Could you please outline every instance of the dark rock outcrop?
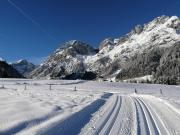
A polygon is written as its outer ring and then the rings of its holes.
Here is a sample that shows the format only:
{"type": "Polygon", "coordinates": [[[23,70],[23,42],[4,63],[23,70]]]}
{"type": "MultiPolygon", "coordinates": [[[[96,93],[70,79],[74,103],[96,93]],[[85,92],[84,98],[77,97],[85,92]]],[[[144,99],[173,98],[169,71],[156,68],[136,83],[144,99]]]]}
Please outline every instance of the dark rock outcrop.
{"type": "Polygon", "coordinates": [[[0,78],[22,78],[23,76],[15,69],[10,65],[8,64],[4,61],[0,61],[0,78]]]}

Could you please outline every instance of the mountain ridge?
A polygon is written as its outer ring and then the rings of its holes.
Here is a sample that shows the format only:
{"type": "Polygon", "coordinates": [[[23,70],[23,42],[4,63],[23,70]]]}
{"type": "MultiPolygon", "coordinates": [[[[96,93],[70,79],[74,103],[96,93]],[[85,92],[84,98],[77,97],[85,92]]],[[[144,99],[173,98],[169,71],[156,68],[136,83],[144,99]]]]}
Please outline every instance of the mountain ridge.
{"type": "MultiPolygon", "coordinates": [[[[138,25],[126,35],[119,38],[108,38],[102,41],[100,45],[98,50],[92,47],[87,43],[75,40],[70,41],[65,43],[52,54],[48,58],[42,65],[30,73],[29,77],[34,78],[53,78],[66,79],[67,77],[71,79],[83,79],[85,74],[90,74],[95,77],[90,79],[99,79],[106,80],[121,81],[121,77],[120,77],[124,70],[123,69],[127,67],[127,63],[138,55],[149,53],[149,55],[145,56],[145,60],[148,59],[151,53],[155,53],[153,57],[157,57],[156,54],[159,51],[172,46],[180,40],[180,22],[178,16],[167,17],[169,16],[160,16],[148,23],[143,25],[138,25]],[[154,52],[153,49],[158,50],[154,52]]],[[[143,71],[141,75],[147,75],[147,73],[153,74],[152,73],[143,71]]],[[[158,63],[163,55],[163,53],[158,57],[160,57],[157,62],[158,63]]],[[[159,64],[155,64],[152,68],[157,68],[159,64]]],[[[149,63],[154,63],[154,61],[150,59],[149,63]]],[[[137,62],[139,60],[133,59],[137,62]]],[[[154,70],[150,69],[148,70],[154,70]]]]}

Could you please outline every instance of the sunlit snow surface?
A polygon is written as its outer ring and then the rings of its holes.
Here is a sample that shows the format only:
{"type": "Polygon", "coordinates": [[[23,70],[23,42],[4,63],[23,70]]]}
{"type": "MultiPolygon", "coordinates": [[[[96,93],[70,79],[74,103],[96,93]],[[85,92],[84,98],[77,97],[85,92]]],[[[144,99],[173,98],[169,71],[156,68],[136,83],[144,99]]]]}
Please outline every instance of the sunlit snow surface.
{"type": "Polygon", "coordinates": [[[180,129],[178,128],[180,124],[180,86],[155,85],[141,84],[116,83],[104,82],[98,82],[75,80],[77,81],[53,80],[31,80],[9,79],[0,79],[0,135],[20,134],[25,135],[32,135],[37,134],[44,135],[68,135],[85,134],[83,135],[92,134],[110,134],[114,135],[119,134],[138,134],[145,135],[150,133],[153,134],[179,134],[180,129]],[[134,93],[135,89],[137,90],[137,94],[134,93]],[[162,95],[160,92],[162,89],[162,95]]]}

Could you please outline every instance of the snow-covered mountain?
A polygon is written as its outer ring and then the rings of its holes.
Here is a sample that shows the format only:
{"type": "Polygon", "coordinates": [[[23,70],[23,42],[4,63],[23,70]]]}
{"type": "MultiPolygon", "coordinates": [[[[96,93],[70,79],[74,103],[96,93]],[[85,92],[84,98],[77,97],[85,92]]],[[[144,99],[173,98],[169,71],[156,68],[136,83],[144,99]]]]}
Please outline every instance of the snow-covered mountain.
{"type": "Polygon", "coordinates": [[[27,76],[27,74],[34,70],[37,66],[32,63],[27,61],[28,60],[20,60],[16,62],[11,64],[18,72],[25,76],[27,76]]]}
{"type": "Polygon", "coordinates": [[[63,45],[58,49],[38,68],[33,71],[30,76],[38,78],[42,77],[51,78],[55,78],[76,79],[78,78],[83,79],[95,79],[99,78],[117,81],[134,77],[142,77],[142,76],[155,74],[156,70],[160,64],[161,58],[166,51],[175,44],[179,44],[178,41],[180,41],[180,19],[176,16],[169,17],[167,16],[156,17],[153,21],[143,25],[138,25],[129,33],[122,37],[118,38],[108,38],[101,42],[100,46],[98,51],[87,44],[79,41],[74,40],[68,42],[63,45]],[[143,67],[138,67],[139,64],[143,67]],[[141,64],[145,62],[147,64],[141,64]],[[131,64],[134,63],[134,65],[131,64]]]}
{"type": "Polygon", "coordinates": [[[64,44],[59,48],[51,55],[50,55],[48,59],[30,74],[31,77],[38,77],[36,78],[43,77],[51,78],[72,79],[81,78],[83,77],[85,72],[86,72],[86,66],[84,62],[87,56],[92,56],[96,54],[97,52],[97,50],[93,48],[89,45],[85,43],[80,41],[73,40],[64,44]]]}

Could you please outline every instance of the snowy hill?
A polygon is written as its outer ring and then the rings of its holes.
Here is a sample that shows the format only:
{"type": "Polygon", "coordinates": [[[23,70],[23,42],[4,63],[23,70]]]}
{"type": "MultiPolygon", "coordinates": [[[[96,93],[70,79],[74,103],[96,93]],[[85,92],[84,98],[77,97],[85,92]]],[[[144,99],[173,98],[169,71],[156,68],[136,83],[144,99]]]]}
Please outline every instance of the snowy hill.
{"type": "Polygon", "coordinates": [[[28,60],[20,60],[16,62],[11,64],[18,72],[25,76],[36,68],[37,66],[32,63],[27,61],[28,60]]]}
{"type": "Polygon", "coordinates": [[[118,38],[108,38],[101,42],[100,46],[98,51],[87,44],[76,40],[70,41],[60,46],[64,46],[58,49],[38,68],[31,73],[30,77],[41,78],[41,77],[50,78],[73,79],[101,79],[106,80],[119,81],[125,79],[140,77],[153,74],[156,75],[156,71],[160,63],[161,59],[168,49],[176,44],[180,41],[180,19],[176,16],[169,17],[167,16],[156,17],[153,21],[143,25],[138,25],[129,33],[122,37],[118,38]],[[139,69],[139,67],[137,66],[142,65],[139,69]],[[145,64],[140,64],[142,63],[147,63],[145,64]],[[131,64],[134,63],[134,65],[131,64]]]}

